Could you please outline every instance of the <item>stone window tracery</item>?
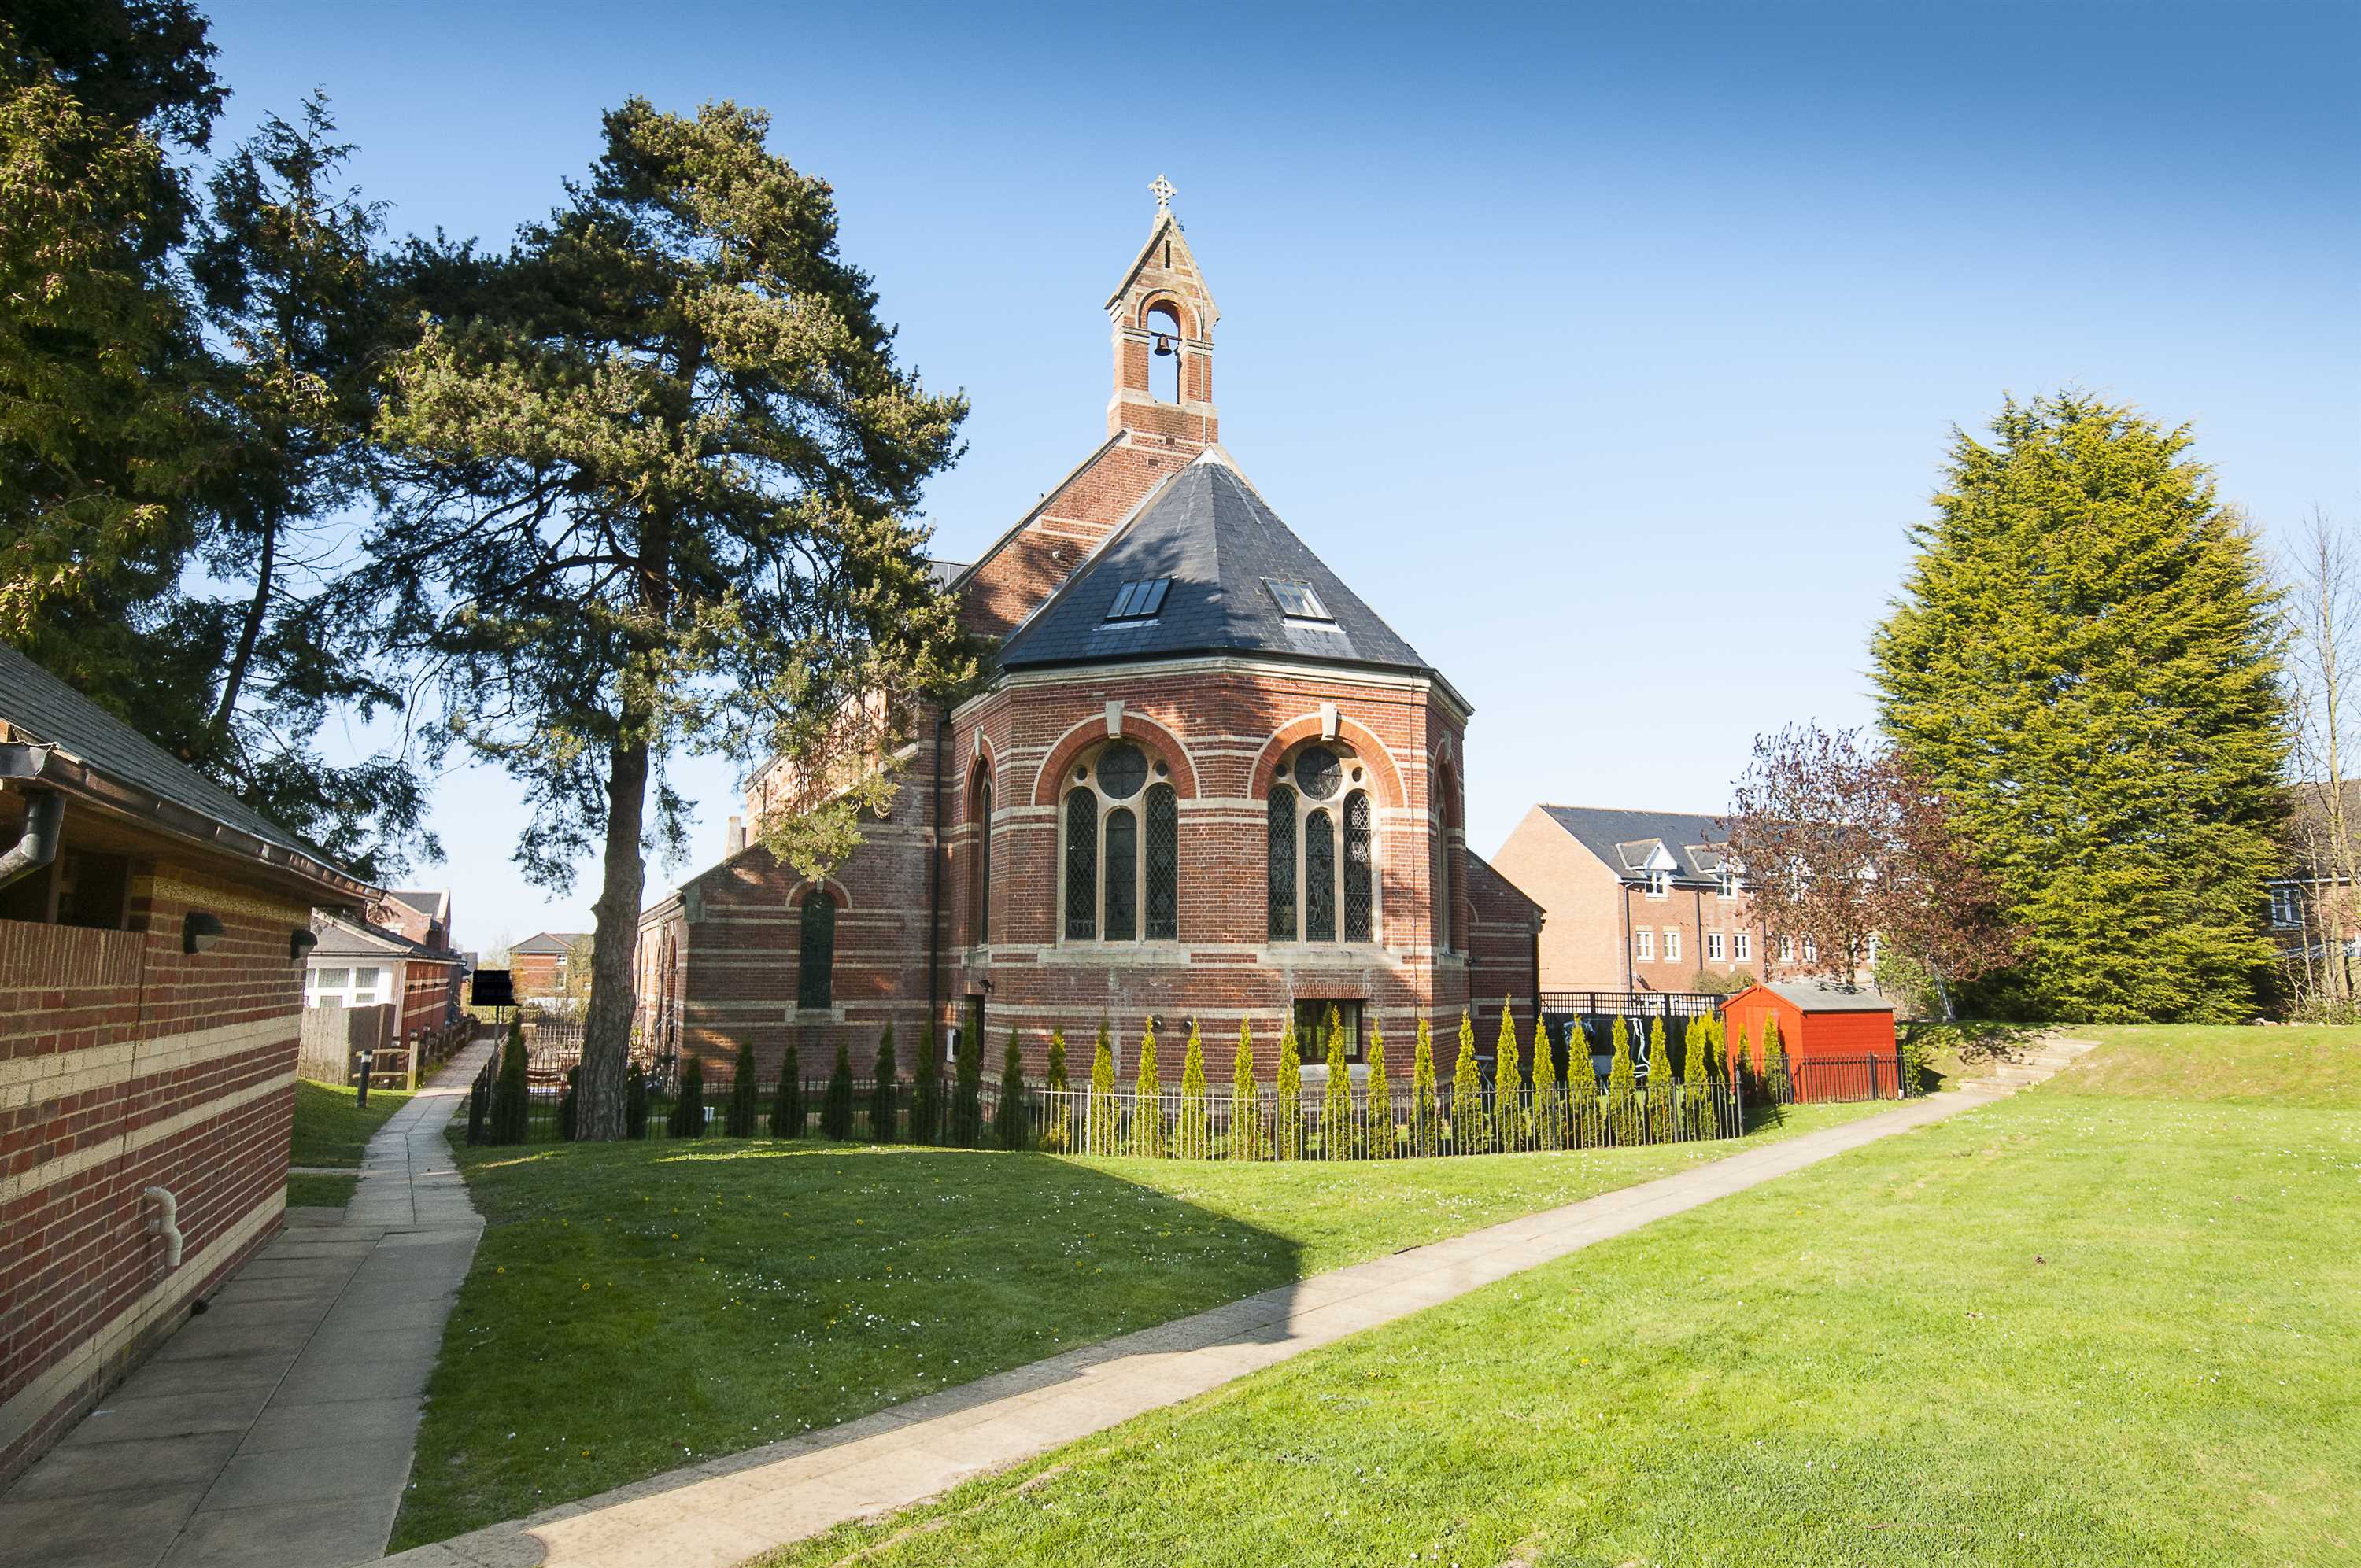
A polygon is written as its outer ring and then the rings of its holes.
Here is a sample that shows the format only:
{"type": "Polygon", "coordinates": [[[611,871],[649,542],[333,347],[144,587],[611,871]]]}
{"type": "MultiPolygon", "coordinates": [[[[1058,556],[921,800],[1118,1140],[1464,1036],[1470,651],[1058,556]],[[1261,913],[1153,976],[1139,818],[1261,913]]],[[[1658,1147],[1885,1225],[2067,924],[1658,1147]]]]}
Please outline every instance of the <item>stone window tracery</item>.
{"type": "Polygon", "coordinates": [[[1376,929],[1373,815],[1363,766],[1346,750],[1321,741],[1301,749],[1281,763],[1267,798],[1268,938],[1272,941],[1337,942],[1371,942],[1376,929]]]}
{"type": "Polygon", "coordinates": [[[1177,794],[1164,779],[1170,769],[1130,741],[1117,740],[1071,767],[1064,799],[1064,933],[1069,941],[1170,940],[1176,938],[1179,882],[1177,794]]]}

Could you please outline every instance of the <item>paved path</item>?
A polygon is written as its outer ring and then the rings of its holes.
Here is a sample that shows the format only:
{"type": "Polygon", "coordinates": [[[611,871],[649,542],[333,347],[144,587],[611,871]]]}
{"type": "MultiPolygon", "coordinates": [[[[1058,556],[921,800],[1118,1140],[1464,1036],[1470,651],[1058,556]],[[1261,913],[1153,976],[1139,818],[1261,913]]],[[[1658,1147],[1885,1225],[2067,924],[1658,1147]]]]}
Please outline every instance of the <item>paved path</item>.
{"type": "Polygon", "coordinates": [[[384,1561],[412,1568],[723,1568],[843,1522],[906,1508],[979,1474],[1005,1468],[1150,1409],[1172,1404],[1334,1341],[1423,1310],[1553,1259],[1885,1137],[1994,1102],[1993,1094],[1952,1092],[1713,1161],[1670,1177],[1329,1273],[1196,1315],[1016,1369],[818,1432],[679,1471],[384,1561]]]}
{"type": "Polygon", "coordinates": [[[209,1310],[186,1323],[72,1432],[0,1497],[0,1568],[323,1568],[381,1556],[408,1477],[422,1396],[450,1308],[482,1230],[442,1133],[491,1047],[471,1046],[380,1128],[366,1148],[357,1193],[338,1223],[299,1219],[208,1298],[209,1310]]]}

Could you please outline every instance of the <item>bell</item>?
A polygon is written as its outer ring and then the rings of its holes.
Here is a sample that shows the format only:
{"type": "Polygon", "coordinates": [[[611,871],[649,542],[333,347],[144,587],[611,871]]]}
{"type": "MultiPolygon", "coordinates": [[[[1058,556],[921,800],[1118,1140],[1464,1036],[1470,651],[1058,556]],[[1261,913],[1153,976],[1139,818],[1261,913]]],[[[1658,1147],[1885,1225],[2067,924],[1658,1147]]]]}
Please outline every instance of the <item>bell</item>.
{"type": "Polygon", "coordinates": [[[1154,335],[1154,344],[1152,352],[1155,356],[1171,356],[1174,352],[1169,334],[1159,333],[1154,335]]]}

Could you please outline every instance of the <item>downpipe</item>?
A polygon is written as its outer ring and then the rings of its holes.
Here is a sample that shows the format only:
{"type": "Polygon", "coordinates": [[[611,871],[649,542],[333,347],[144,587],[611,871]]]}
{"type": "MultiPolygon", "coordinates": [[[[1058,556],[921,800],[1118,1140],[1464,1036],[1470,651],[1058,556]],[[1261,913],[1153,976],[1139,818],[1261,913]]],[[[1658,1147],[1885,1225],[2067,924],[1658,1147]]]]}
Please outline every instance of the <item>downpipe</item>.
{"type": "Polygon", "coordinates": [[[177,1201],[170,1190],[152,1185],[143,1190],[142,1199],[156,1205],[156,1211],[148,1226],[148,1234],[161,1237],[165,1244],[165,1264],[168,1268],[177,1268],[183,1261],[183,1234],[177,1225],[177,1201]]]}
{"type": "Polygon", "coordinates": [[[45,789],[27,796],[25,826],[17,843],[0,857],[0,887],[4,887],[51,863],[58,851],[66,797],[61,793],[45,789]]]}

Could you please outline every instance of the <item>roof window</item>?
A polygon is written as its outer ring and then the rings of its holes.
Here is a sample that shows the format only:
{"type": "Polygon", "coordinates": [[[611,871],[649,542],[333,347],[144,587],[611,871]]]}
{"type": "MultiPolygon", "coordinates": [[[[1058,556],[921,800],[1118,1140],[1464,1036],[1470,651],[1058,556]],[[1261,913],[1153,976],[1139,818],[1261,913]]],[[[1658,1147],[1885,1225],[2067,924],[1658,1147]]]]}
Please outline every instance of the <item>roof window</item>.
{"type": "Polygon", "coordinates": [[[1334,618],[1322,602],[1311,585],[1303,582],[1267,579],[1267,584],[1286,618],[1333,622],[1334,618]]]}
{"type": "Polygon", "coordinates": [[[1154,618],[1159,612],[1170,585],[1170,577],[1125,582],[1104,618],[1107,621],[1139,620],[1154,618]]]}

